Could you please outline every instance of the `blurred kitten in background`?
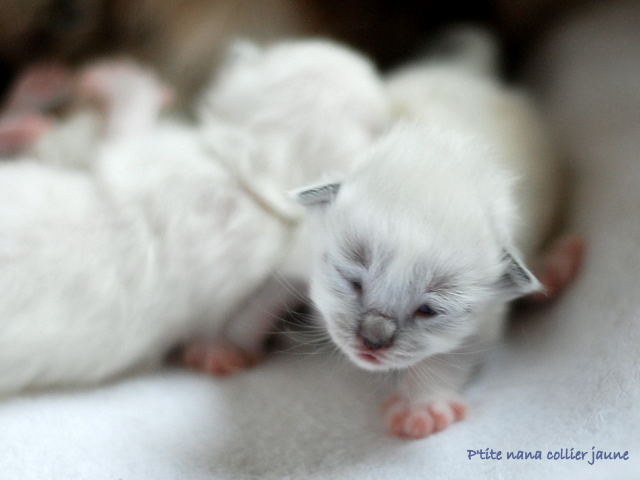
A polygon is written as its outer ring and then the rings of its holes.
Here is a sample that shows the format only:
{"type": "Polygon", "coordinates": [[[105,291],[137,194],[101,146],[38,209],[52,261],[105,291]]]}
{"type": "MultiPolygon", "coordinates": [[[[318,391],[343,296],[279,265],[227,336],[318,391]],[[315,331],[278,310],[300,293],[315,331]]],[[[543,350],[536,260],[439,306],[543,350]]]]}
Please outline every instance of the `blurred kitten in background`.
{"type": "Polygon", "coordinates": [[[84,81],[109,103],[107,126],[114,127],[96,148],[89,148],[82,168],[60,168],[59,159],[71,152],[76,158],[81,135],[63,135],[46,145],[38,159],[26,154],[0,165],[0,395],[31,387],[96,383],[140,366],[157,365],[171,348],[182,342],[193,345],[185,350],[184,359],[188,365],[214,373],[228,373],[257,360],[281,305],[263,306],[254,299],[273,296],[260,287],[273,275],[306,255],[306,238],[298,231],[301,209],[285,191],[318,180],[329,170],[347,171],[388,120],[389,110],[385,89],[372,64],[359,54],[329,42],[285,42],[263,49],[246,43],[234,53],[202,100],[197,123],[154,118],[162,104],[163,87],[142,71],[136,73],[124,65],[99,65],[84,73],[84,81]],[[128,135],[133,124],[138,135],[128,135]]]}

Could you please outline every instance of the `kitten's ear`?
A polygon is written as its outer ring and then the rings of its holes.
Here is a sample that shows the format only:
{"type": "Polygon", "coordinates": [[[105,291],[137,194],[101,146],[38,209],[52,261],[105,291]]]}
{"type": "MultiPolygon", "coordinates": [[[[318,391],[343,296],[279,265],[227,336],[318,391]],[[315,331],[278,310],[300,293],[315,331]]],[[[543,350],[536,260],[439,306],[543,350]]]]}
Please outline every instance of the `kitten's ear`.
{"type": "Polygon", "coordinates": [[[506,300],[512,300],[531,293],[541,290],[542,286],[540,283],[522,261],[513,254],[505,250],[503,258],[503,263],[506,267],[503,275],[500,280],[498,287],[500,296],[506,300]]]}
{"type": "Polygon", "coordinates": [[[308,187],[292,192],[292,197],[300,204],[308,208],[330,205],[334,200],[340,188],[341,184],[339,183],[331,183],[317,186],[308,187]]]}

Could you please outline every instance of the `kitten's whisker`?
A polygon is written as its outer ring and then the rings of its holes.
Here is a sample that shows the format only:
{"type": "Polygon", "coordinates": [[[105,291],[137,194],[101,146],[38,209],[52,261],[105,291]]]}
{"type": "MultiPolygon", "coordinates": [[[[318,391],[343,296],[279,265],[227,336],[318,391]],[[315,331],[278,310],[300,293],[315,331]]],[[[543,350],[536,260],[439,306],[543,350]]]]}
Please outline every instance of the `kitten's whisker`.
{"type": "Polygon", "coordinates": [[[300,301],[302,305],[311,306],[311,304],[307,296],[299,291],[284,275],[279,272],[274,272],[273,277],[280,285],[284,287],[286,291],[292,295],[295,298],[300,301]]]}

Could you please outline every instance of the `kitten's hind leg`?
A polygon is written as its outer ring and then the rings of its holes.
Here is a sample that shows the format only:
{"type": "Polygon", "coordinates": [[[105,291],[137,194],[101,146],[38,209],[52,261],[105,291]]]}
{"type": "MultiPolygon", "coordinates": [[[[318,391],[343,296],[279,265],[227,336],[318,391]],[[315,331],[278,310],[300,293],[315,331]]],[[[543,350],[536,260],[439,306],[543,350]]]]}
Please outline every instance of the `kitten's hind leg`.
{"type": "Polygon", "coordinates": [[[225,375],[232,374],[256,364],[265,356],[266,352],[265,344],[270,334],[274,332],[276,323],[283,318],[287,312],[305,302],[302,284],[272,277],[241,311],[238,316],[232,319],[226,327],[221,338],[217,339],[195,341],[187,345],[184,349],[182,358],[185,364],[191,368],[215,375],[225,375]]]}
{"type": "Polygon", "coordinates": [[[584,257],[586,248],[585,241],[580,235],[568,234],[557,239],[543,254],[537,263],[532,268],[534,274],[544,287],[543,291],[535,293],[523,298],[522,302],[526,304],[541,304],[553,301],[561,295],[574,281],[577,276],[584,257]]]}

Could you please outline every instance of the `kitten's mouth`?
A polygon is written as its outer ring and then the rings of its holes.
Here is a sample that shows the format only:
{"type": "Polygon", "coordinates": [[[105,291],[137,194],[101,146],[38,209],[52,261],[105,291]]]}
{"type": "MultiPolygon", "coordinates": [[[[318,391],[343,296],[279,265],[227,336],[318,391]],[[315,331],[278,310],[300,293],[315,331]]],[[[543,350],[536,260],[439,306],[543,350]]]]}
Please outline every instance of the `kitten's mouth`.
{"type": "Polygon", "coordinates": [[[380,357],[379,359],[377,355],[367,352],[360,352],[358,353],[357,354],[358,358],[372,364],[377,365],[381,363],[380,357]]]}
{"type": "Polygon", "coordinates": [[[351,351],[349,355],[356,365],[366,370],[375,371],[386,371],[391,368],[390,359],[385,352],[374,350],[367,350],[360,348],[356,348],[351,351]]]}
{"type": "Polygon", "coordinates": [[[382,366],[387,359],[387,348],[378,348],[376,349],[370,348],[363,344],[358,344],[353,347],[353,352],[358,359],[365,362],[371,367],[376,366],[382,366]]]}

